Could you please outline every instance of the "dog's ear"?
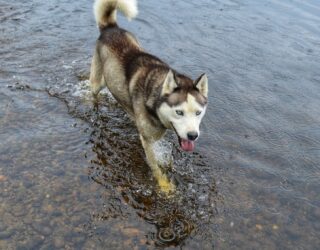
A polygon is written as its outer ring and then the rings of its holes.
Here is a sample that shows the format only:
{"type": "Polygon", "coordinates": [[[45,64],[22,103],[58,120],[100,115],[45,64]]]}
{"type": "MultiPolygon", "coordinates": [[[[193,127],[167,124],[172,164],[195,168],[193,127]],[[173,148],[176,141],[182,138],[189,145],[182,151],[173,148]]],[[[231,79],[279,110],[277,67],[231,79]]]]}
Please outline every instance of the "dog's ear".
{"type": "Polygon", "coordinates": [[[207,97],[208,95],[208,79],[206,75],[207,74],[202,74],[194,83],[194,85],[199,91],[203,96],[207,97]]]}
{"type": "Polygon", "coordinates": [[[164,81],[162,88],[161,94],[162,96],[166,94],[170,94],[172,93],[174,89],[178,87],[177,83],[176,83],[174,75],[171,69],[170,69],[164,81]]]}

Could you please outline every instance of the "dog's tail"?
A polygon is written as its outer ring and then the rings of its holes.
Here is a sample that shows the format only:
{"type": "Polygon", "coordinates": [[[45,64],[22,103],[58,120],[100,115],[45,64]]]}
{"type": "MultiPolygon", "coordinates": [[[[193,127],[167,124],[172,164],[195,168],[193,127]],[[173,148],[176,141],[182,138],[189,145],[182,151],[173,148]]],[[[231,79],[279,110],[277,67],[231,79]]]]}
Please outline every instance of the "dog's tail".
{"type": "Polygon", "coordinates": [[[138,13],[137,3],[136,0],[95,0],[94,7],[94,15],[97,23],[100,29],[101,30],[109,26],[115,26],[116,24],[116,14],[117,10],[119,10],[130,20],[135,17],[138,13]]]}

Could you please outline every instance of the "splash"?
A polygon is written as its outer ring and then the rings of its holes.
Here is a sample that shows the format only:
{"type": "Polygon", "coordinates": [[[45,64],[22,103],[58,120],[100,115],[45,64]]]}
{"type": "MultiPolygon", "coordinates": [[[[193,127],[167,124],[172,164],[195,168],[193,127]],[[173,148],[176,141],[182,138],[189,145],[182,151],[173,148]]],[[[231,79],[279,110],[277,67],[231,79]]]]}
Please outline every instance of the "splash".
{"type": "MultiPolygon", "coordinates": [[[[87,79],[79,81],[77,84],[76,84],[72,86],[72,91],[71,89],[72,96],[81,98],[82,99],[88,101],[95,101],[91,91],[90,85],[90,81],[87,79]]],[[[99,92],[98,99],[107,98],[108,100],[108,102],[116,103],[116,101],[111,93],[108,89],[107,87],[103,89],[99,92]]]]}

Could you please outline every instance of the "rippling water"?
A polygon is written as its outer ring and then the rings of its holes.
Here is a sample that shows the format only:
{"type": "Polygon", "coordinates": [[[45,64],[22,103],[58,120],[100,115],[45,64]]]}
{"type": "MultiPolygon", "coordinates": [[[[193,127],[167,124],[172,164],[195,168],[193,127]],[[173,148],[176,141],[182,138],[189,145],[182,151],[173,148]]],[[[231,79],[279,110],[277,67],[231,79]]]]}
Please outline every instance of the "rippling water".
{"type": "Polygon", "coordinates": [[[6,1],[0,0],[0,183],[0,249],[151,249],[155,247],[175,249],[316,249],[320,244],[320,52],[320,3],[316,1],[287,0],[279,1],[228,0],[174,1],[139,1],[140,14],[137,19],[129,23],[123,18],[119,18],[120,25],[135,33],[145,48],[169,63],[175,68],[194,77],[205,71],[210,79],[209,104],[196,152],[189,154],[179,151],[174,134],[169,133],[159,147],[166,158],[172,150],[175,162],[165,170],[177,184],[177,193],[168,198],[160,193],[144,160],[144,155],[135,127],[106,90],[101,97],[98,105],[93,105],[88,88],[88,79],[91,57],[98,31],[93,20],[91,1],[6,1]]]}

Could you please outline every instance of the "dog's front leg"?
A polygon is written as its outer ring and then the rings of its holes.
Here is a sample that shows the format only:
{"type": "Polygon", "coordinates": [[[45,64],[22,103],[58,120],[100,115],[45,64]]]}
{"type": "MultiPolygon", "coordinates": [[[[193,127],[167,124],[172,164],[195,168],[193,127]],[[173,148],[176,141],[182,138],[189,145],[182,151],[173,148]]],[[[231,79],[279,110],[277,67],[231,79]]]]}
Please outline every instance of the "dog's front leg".
{"type": "Polygon", "coordinates": [[[147,139],[140,135],[140,137],[146,156],[148,164],[151,168],[153,175],[156,179],[162,191],[166,192],[167,193],[171,191],[174,191],[175,187],[173,183],[169,181],[167,176],[162,171],[158,165],[158,162],[154,151],[154,147],[153,146],[154,142],[147,139]]]}

